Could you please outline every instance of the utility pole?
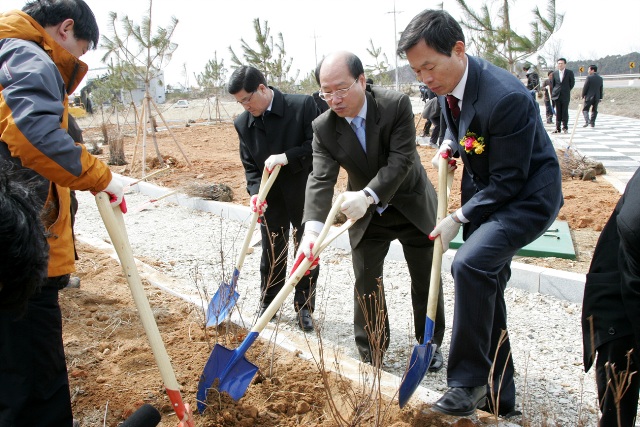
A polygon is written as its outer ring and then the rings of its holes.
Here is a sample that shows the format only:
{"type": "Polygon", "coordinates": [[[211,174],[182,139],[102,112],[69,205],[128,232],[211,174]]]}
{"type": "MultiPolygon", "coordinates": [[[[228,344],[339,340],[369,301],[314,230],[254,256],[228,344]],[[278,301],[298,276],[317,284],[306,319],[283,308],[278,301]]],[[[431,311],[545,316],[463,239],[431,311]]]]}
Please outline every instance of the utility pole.
{"type": "Polygon", "coordinates": [[[314,47],[315,65],[319,64],[318,63],[317,56],[317,38],[320,36],[317,36],[315,30],[314,31],[313,37],[314,39],[314,47]]]}
{"type": "Polygon", "coordinates": [[[396,11],[395,0],[394,0],[394,4],[393,11],[388,13],[393,13],[394,25],[394,49],[395,71],[395,90],[399,92],[399,76],[398,65],[397,44],[397,40],[396,19],[396,15],[403,12],[401,11],[396,11]]]}

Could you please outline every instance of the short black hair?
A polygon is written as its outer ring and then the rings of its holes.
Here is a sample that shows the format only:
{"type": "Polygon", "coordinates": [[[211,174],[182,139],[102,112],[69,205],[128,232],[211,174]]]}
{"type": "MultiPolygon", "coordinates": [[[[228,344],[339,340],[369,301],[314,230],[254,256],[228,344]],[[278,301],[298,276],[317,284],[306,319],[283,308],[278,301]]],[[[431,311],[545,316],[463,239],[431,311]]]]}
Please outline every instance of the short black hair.
{"type": "Polygon", "coordinates": [[[553,74],[554,72],[555,71],[551,70],[549,71],[548,71],[547,75],[549,76],[553,74]]]}
{"type": "Polygon", "coordinates": [[[266,79],[261,71],[254,67],[245,65],[238,68],[233,72],[228,83],[228,93],[233,95],[244,89],[247,92],[255,92],[258,88],[260,84],[267,86],[267,82],[266,79]]]}
{"type": "Polygon", "coordinates": [[[35,196],[35,188],[18,175],[12,163],[0,160],[0,229],[0,311],[16,311],[22,314],[26,308],[28,300],[41,286],[47,277],[49,249],[35,196]]]}
{"type": "Polygon", "coordinates": [[[530,65],[526,64],[523,66],[523,70],[528,71],[530,69],[530,65]]]}
{"type": "Polygon", "coordinates": [[[555,62],[563,61],[566,65],[567,61],[565,58],[561,57],[562,58],[557,58],[559,59],[555,62]]]}
{"type": "Polygon", "coordinates": [[[589,66],[589,69],[591,69],[595,72],[597,72],[598,68],[597,65],[593,65],[593,64],[589,66]]]}
{"type": "Polygon", "coordinates": [[[88,5],[82,0],[34,0],[28,2],[21,10],[30,16],[43,27],[54,26],[59,24],[68,19],[73,19],[74,23],[74,35],[76,39],[87,41],[89,42],[89,49],[96,49],[99,41],[99,29],[94,14],[88,5]]]}
{"type": "Polygon", "coordinates": [[[400,57],[405,58],[405,52],[422,40],[431,48],[442,54],[446,55],[450,57],[455,44],[459,41],[465,42],[464,34],[460,25],[450,14],[442,10],[432,10],[428,9],[421,12],[412,19],[403,32],[398,43],[397,53],[400,57]]]}

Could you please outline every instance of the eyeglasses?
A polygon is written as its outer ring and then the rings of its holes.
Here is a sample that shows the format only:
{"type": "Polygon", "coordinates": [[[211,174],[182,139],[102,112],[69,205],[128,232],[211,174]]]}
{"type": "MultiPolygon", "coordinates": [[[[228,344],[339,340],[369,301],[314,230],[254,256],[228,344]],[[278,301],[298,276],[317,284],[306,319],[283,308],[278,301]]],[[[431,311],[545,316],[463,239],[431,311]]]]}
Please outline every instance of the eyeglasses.
{"type": "Polygon", "coordinates": [[[328,101],[331,99],[336,98],[341,99],[347,96],[347,92],[351,89],[358,80],[357,77],[352,84],[347,88],[344,89],[340,89],[330,93],[320,92],[319,95],[320,98],[326,101],[328,101]]]}
{"type": "Polygon", "coordinates": [[[243,105],[248,105],[250,102],[252,97],[256,92],[257,91],[253,91],[246,99],[238,101],[237,102],[243,105]]]}

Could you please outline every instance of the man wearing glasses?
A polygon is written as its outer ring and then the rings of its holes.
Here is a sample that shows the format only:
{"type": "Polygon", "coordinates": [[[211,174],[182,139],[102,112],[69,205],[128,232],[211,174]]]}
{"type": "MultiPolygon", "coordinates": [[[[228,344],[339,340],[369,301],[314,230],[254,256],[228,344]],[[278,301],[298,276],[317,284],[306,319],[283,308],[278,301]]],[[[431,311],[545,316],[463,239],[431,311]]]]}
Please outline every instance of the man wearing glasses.
{"type": "MultiPolygon", "coordinates": [[[[357,221],[349,231],[355,280],[354,311],[354,332],[357,349],[362,361],[381,367],[382,357],[389,344],[389,322],[383,297],[384,293],[382,278],[384,260],[392,240],[398,239],[402,245],[411,278],[410,286],[413,310],[404,320],[409,321],[412,314],[417,342],[423,341],[433,248],[433,243],[428,237],[435,224],[437,199],[435,191],[426,174],[416,150],[414,117],[410,100],[405,94],[373,86],[367,91],[363,65],[358,57],[348,52],[337,52],[326,57],[318,66],[322,98],[326,100],[331,110],[313,121],[313,169],[307,184],[304,215],[305,231],[299,250],[310,256],[312,246],[329,212],[340,167],[348,172],[348,183],[342,210],[347,217],[357,221]]],[[[434,340],[440,348],[444,333],[444,305],[440,290],[434,340]]],[[[438,351],[430,368],[435,372],[442,367],[442,356],[438,351]]]]}
{"type": "MultiPolygon", "coordinates": [[[[264,75],[255,67],[243,66],[234,71],[228,83],[228,90],[246,110],[233,121],[239,137],[239,150],[247,181],[247,190],[251,196],[250,206],[253,212],[259,211],[266,219],[261,224],[262,241],[261,276],[261,297],[260,315],[264,312],[284,284],[286,277],[290,224],[296,232],[294,242],[300,242],[303,233],[302,218],[306,183],[312,166],[312,132],[311,123],[320,113],[312,97],[307,95],[285,94],[268,85],[264,75]],[[265,167],[272,171],[277,164],[282,166],[278,176],[267,196],[268,203],[258,204],[257,196],[263,171],[265,167]]],[[[318,274],[317,270],[304,277],[295,288],[294,307],[297,313],[299,327],[305,331],[313,330],[312,314],[315,300],[315,284],[318,274]]]]}

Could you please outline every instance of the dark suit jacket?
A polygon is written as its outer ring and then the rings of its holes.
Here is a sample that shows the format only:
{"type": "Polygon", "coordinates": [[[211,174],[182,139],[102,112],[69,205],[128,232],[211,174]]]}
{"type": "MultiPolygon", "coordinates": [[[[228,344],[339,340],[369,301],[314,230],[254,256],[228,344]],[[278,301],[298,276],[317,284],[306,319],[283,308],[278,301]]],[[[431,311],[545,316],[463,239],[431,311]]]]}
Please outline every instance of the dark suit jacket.
{"type": "MultiPolygon", "coordinates": [[[[332,111],[325,112],[313,122],[314,137],[313,142],[313,171],[308,179],[303,222],[312,220],[324,222],[332,204],[332,198],[340,167],[348,172],[348,190],[355,191],[370,187],[380,199],[381,206],[391,204],[410,220],[421,232],[428,233],[434,229],[436,205],[427,202],[427,194],[435,200],[435,191],[426,174],[416,150],[414,117],[410,100],[406,95],[374,86],[366,95],[367,99],[366,138],[367,153],[365,154],[354,132],[346,120],[338,116],[332,111]]],[[[356,222],[350,230],[351,247],[357,247],[375,211],[375,206],[371,206],[365,216],[356,222]]]]}
{"type": "Polygon", "coordinates": [[[564,75],[562,82],[560,80],[560,75],[558,70],[554,71],[552,75],[552,99],[555,100],[559,99],[565,102],[569,102],[570,98],[570,93],[573,88],[575,84],[575,77],[573,71],[565,68],[564,75]]]}
{"type": "Polygon", "coordinates": [[[250,195],[257,195],[265,162],[270,155],[283,153],[287,154],[288,164],[282,168],[267,197],[269,207],[264,214],[270,227],[288,227],[291,219],[296,217],[300,220],[304,203],[304,194],[307,178],[312,168],[312,150],[311,143],[313,136],[311,122],[319,115],[319,111],[312,97],[306,95],[284,94],[273,88],[274,96],[271,111],[260,117],[255,117],[246,111],[236,118],[234,124],[240,140],[239,148],[241,160],[244,166],[247,183],[247,190],[250,195]]]}
{"type": "Polygon", "coordinates": [[[627,185],[625,193],[621,198],[604,228],[598,240],[586,280],[583,300],[582,321],[585,372],[589,370],[593,362],[593,355],[598,347],[612,340],[625,339],[629,340],[629,348],[634,347],[633,336],[635,332],[635,346],[639,349],[640,337],[640,170],[637,171],[627,185]],[[593,338],[591,332],[591,315],[593,320],[593,338]]]}
{"type": "Polygon", "coordinates": [[[598,102],[603,99],[603,80],[601,76],[596,73],[587,76],[583,87],[582,93],[582,97],[588,102],[598,102]]]}
{"type": "Polygon", "coordinates": [[[555,218],[562,203],[560,169],[553,145],[541,120],[538,105],[521,82],[507,71],[478,58],[467,56],[469,62],[467,79],[458,125],[452,118],[444,96],[438,97],[448,125],[446,138],[454,141],[454,147],[464,163],[464,170],[461,189],[462,214],[471,222],[465,225],[465,238],[492,215],[498,215],[514,246],[522,247],[534,240],[542,232],[536,228],[536,224],[544,225],[550,217],[555,218]],[[483,153],[467,154],[459,142],[469,131],[484,139],[485,149],[483,153]]]}

